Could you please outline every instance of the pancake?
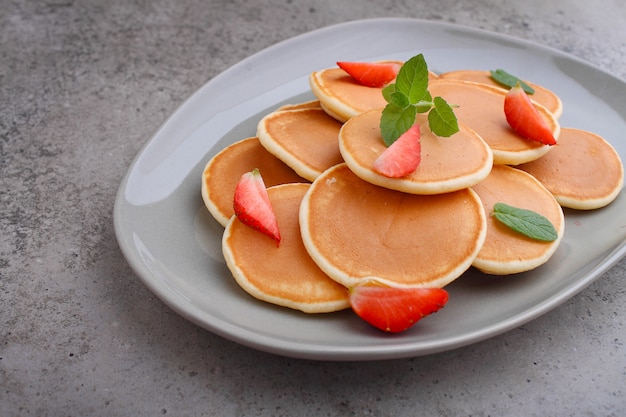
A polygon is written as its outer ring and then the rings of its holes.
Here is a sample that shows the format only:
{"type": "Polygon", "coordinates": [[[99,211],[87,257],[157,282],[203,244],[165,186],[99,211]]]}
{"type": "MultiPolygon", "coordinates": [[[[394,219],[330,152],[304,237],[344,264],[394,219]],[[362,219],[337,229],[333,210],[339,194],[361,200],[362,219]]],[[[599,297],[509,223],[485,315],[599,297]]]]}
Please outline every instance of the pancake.
{"type": "MultiPolygon", "coordinates": [[[[343,70],[336,67],[313,72],[309,78],[309,84],[312,91],[319,100],[322,107],[328,114],[340,121],[344,122],[356,115],[368,110],[382,108],[387,104],[382,95],[382,88],[367,87],[360,84],[343,70]]],[[[432,79],[436,77],[435,73],[430,73],[432,79]]],[[[389,61],[402,64],[402,61],[389,61]]]]}
{"type": "MultiPolygon", "coordinates": [[[[533,100],[542,105],[552,112],[555,117],[559,118],[562,114],[563,109],[561,100],[557,94],[550,90],[540,85],[524,80],[524,82],[534,89],[534,93],[528,96],[533,100]]],[[[508,89],[507,87],[499,83],[491,77],[490,71],[476,70],[457,70],[439,74],[439,77],[443,79],[455,79],[482,83],[508,89]]]]}
{"type": "Polygon", "coordinates": [[[547,262],[557,248],[563,235],[564,229],[564,219],[563,212],[557,201],[543,185],[531,175],[519,169],[507,166],[494,166],[489,177],[473,188],[482,201],[487,217],[487,237],[473,264],[477,269],[488,274],[500,275],[519,273],[533,269],[547,262]],[[537,241],[510,229],[492,216],[494,204],[501,202],[515,207],[531,210],[543,215],[553,224],[558,234],[558,239],[552,242],[537,241]]]}
{"type": "Polygon", "coordinates": [[[281,161],[265,150],[256,137],[250,137],[237,142],[225,148],[208,161],[202,174],[201,194],[206,207],[213,217],[224,227],[230,218],[234,214],[233,205],[234,190],[238,181],[243,174],[255,168],[259,169],[267,187],[279,184],[295,182],[307,182],[281,161]]]}
{"type": "Polygon", "coordinates": [[[301,204],[300,211],[301,231],[305,247],[315,262],[333,279],[347,287],[351,287],[371,281],[395,287],[443,287],[460,276],[471,264],[483,243],[486,231],[485,213],[478,197],[470,188],[446,194],[425,196],[404,193],[376,186],[360,179],[344,163],[328,169],[311,185],[301,204]]]}
{"type": "Polygon", "coordinates": [[[561,206],[574,209],[585,210],[601,208],[611,203],[622,190],[624,178],[624,169],[618,153],[605,139],[594,133],[578,129],[568,128],[562,128],[558,144],[553,150],[540,159],[519,166],[519,168],[531,174],[541,182],[554,196],[561,206]]]}
{"type": "Polygon", "coordinates": [[[264,148],[289,166],[302,177],[312,181],[326,169],[343,161],[339,151],[338,136],[342,124],[328,115],[320,108],[306,108],[302,109],[278,111],[267,114],[257,125],[257,135],[264,148]]]}
{"type": "MultiPolygon", "coordinates": [[[[477,132],[492,149],[494,164],[516,165],[537,159],[549,152],[550,146],[526,139],[514,132],[507,122],[504,112],[504,101],[506,94],[506,90],[495,86],[458,80],[444,79],[439,78],[429,83],[429,90],[432,96],[441,96],[450,104],[455,104],[460,107],[453,109],[459,122],[465,124],[477,132]]],[[[560,126],[558,121],[551,112],[541,105],[534,103],[539,111],[551,127],[554,137],[558,140],[560,126]]]]}
{"type": "Polygon", "coordinates": [[[236,216],[232,217],[225,229],[222,242],[223,251],[226,262],[236,281],[247,293],[260,300],[308,313],[319,313],[337,311],[349,307],[347,289],[331,279],[318,268],[306,251],[302,242],[298,220],[300,203],[310,184],[286,184],[268,188],[268,194],[276,215],[281,233],[281,240],[279,248],[274,240],[252,228],[243,224],[236,216]]]}
{"type": "Polygon", "coordinates": [[[380,133],[379,125],[382,109],[368,111],[354,117],[344,124],[339,135],[339,147],[344,160],[353,172],[365,181],[387,188],[414,194],[439,194],[458,190],[469,187],[479,182],[488,175],[492,167],[493,157],[489,146],[472,130],[460,124],[460,131],[450,137],[445,138],[439,137],[430,132],[426,114],[418,114],[416,120],[421,126],[421,161],[415,172],[400,178],[390,178],[376,172],[372,167],[375,160],[386,148],[380,133]]]}

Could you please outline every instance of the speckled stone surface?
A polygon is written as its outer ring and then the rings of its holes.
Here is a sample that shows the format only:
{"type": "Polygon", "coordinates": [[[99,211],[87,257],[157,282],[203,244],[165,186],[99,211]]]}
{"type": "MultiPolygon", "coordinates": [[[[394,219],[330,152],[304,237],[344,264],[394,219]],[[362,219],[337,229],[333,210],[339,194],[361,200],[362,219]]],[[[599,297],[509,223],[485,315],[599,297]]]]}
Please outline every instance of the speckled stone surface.
{"type": "Polygon", "coordinates": [[[148,1],[0,0],[0,227],[0,416],[405,416],[624,416],[626,411],[626,290],[626,259],[622,261],[568,302],[530,323],[487,341],[444,353],[409,359],[359,363],[319,362],[280,357],[246,348],[206,332],[167,309],[133,274],[116,244],[111,213],[117,189],[131,160],[169,114],[205,82],[242,59],[277,42],[317,28],[354,19],[389,16],[414,17],[481,28],[535,41],[572,54],[626,79],[626,3],[621,0],[510,1],[482,0],[456,1],[212,0],[148,1]]]}

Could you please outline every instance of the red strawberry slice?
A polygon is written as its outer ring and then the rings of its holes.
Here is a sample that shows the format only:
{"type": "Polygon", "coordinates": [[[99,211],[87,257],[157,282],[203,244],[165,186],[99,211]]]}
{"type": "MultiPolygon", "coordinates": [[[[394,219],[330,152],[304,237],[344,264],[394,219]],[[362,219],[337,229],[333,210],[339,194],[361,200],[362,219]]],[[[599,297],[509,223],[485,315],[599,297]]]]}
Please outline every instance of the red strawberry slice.
{"type": "Polygon", "coordinates": [[[337,62],[337,65],[346,72],[359,83],[363,86],[380,88],[385,86],[395,79],[402,64],[390,62],[343,62],[337,62]]]}
{"type": "Polygon", "coordinates": [[[513,130],[525,138],[539,142],[548,145],[554,145],[557,143],[549,126],[535,107],[518,82],[516,86],[510,89],[505,98],[504,105],[504,110],[507,121],[513,130]]]}
{"type": "Polygon", "coordinates": [[[363,319],[373,326],[385,332],[401,332],[406,330],[424,317],[441,309],[448,302],[448,294],[446,290],[439,288],[396,288],[373,285],[362,285],[351,288],[349,299],[352,309],[363,319]]]}
{"type": "Polygon", "coordinates": [[[266,187],[260,172],[256,167],[253,171],[244,173],[238,182],[235,189],[233,206],[235,214],[244,224],[258,230],[267,235],[276,241],[278,246],[281,239],[276,217],[270,202],[266,187]]]}
{"type": "Polygon", "coordinates": [[[419,124],[414,124],[394,142],[379,155],[373,164],[373,169],[377,172],[385,176],[392,178],[399,178],[408,175],[416,170],[421,160],[421,149],[420,138],[421,136],[419,124]]]}

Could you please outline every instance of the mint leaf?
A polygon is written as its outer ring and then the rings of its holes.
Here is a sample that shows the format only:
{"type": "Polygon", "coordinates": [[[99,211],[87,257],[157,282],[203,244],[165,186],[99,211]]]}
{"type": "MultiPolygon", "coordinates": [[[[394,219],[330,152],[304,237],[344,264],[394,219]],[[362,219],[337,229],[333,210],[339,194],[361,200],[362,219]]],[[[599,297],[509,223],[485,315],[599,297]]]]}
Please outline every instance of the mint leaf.
{"type": "Polygon", "coordinates": [[[512,88],[519,82],[522,88],[526,93],[530,94],[534,94],[535,90],[530,86],[522,80],[515,76],[509,73],[502,69],[498,69],[490,71],[491,77],[497,82],[507,87],[512,88]]]}
{"type": "Polygon", "coordinates": [[[387,147],[391,145],[394,142],[415,123],[416,111],[415,106],[407,106],[403,108],[391,103],[390,102],[383,110],[380,123],[381,134],[387,147]]]}
{"type": "Polygon", "coordinates": [[[402,109],[404,109],[409,106],[410,106],[408,99],[405,95],[401,93],[396,91],[391,94],[388,101],[389,103],[394,105],[402,109]]]}
{"type": "Polygon", "coordinates": [[[422,54],[420,54],[410,59],[403,64],[398,73],[396,79],[396,90],[407,96],[409,102],[414,105],[424,98],[428,91],[428,70],[426,62],[422,54]]]}
{"type": "Polygon", "coordinates": [[[515,207],[502,203],[495,203],[492,215],[498,220],[513,230],[518,232],[532,239],[550,242],[558,239],[558,233],[552,224],[547,218],[540,214],[530,210],[515,207]]]}
{"type": "Polygon", "coordinates": [[[391,98],[392,94],[396,92],[396,87],[395,83],[391,83],[382,89],[382,93],[383,97],[387,102],[391,102],[391,98]]]}
{"type": "Polygon", "coordinates": [[[450,105],[441,97],[434,97],[434,108],[430,110],[428,116],[429,126],[432,132],[441,137],[449,137],[459,131],[458,122],[450,105]]]}

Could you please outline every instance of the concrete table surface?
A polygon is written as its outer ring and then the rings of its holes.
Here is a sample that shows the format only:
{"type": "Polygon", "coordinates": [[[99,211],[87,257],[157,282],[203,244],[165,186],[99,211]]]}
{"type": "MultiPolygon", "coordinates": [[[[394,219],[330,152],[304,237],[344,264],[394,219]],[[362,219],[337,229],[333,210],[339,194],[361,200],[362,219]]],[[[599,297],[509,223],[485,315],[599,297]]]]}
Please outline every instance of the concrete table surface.
{"type": "Polygon", "coordinates": [[[480,343],[430,356],[373,362],[320,362],[282,357],[250,349],[209,333],[172,312],[134,276],[116,244],[111,213],[118,186],[132,159],[160,125],[188,96],[217,74],[250,55],[281,40],[331,24],[371,17],[410,17],[447,22],[516,36],[565,51],[626,79],[626,3],[621,0],[506,1],[484,0],[398,1],[256,0],[104,1],[16,1],[0,0],[0,147],[1,154],[0,323],[0,416],[365,416],[621,416],[626,414],[625,259],[569,301],[530,323],[480,343]]]}

